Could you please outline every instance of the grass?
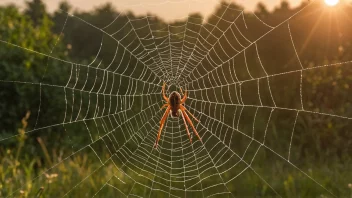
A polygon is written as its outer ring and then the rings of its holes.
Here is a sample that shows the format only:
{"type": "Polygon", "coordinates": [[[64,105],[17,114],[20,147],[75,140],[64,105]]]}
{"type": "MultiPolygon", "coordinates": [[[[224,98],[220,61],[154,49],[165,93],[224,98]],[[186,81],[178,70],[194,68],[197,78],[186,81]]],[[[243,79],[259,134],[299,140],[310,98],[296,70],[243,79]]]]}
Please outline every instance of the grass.
{"type": "MultiPolygon", "coordinates": [[[[7,150],[7,153],[1,153],[0,177],[0,197],[6,197],[13,194],[16,197],[61,197],[67,193],[71,197],[91,197],[99,191],[98,197],[111,197],[119,193],[116,189],[105,186],[111,176],[116,173],[116,168],[112,165],[101,167],[101,163],[92,162],[89,158],[88,154],[76,155],[61,163],[59,158],[52,157],[55,167],[55,172],[49,171],[46,173],[42,171],[52,168],[47,162],[37,169],[35,165],[39,159],[26,159],[16,160],[12,151],[7,150]],[[88,173],[93,173],[95,169],[97,172],[87,177],[88,173]]],[[[283,163],[277,163],[270,167],[252,166],[252,168],[267,181],[269,182],[271,187],[281,195],[285,197],[333,197],[327,192],[322,192],[318,185],[305,175],[299,171],[287,169],[287,164],[283,163]]],[[[316,179],[325,187],[330,190],[339,197],[352,197],[352,186],[351,181],[352,175],[352,171],[348,164],[340,164],[333,161],[328,164],[319,164],[316,166],[312,166],[307,171],[310,176],[316,179]]],[[[271,197],[276,195],[269,186],[264,183],[251,171],[246,171],[237,178],[228,184],[229,189],[236,195],[240,197],[244,195],[263,197],[271,197]]],[[[130,189],[134,182],[124,184],[124,188],[130,189]]],[[[139,192],[140,195],[148,196],[149,191],[139,192]]],[[[108,182],[119,189],[119,183],[108,182]]],[[[133,172],[125,172],[129,175],[133,175],[133,172]]],[[[201,184],[207,183],[209,181],[205,180],[201,184]]],[[[229,178],[234,177],[229,174],[229,178]]],[[[307,170],[305,167],[301,170],[307,170]]],[[[124,176],[121,176],[122,181],[124,176]]]]}
{"type": "MultiPolygon", "coordinates": [[[[72,151],[62,148],[54,148],[48,149],[41,137],[36,138],[41,148],[41,155],[32,157],[25,150],[27,120],[30,115],[29,111],[22,120],[22,126],[18,131],[17,146],[11,149],[0,148],[0,197],[61,197],[67,194],[70,197],[91,197],[95,195],[99,197],[119,197],[122,192],[127,193],[132,192],[141,196],[163,197],[168,195],[160,191],[151,191],[127,177],[131,176],[135,181],[143,182],[135,172],[130,169],[119,170],[121,166],[113,163],[105,163],[103,166],[93,153],[87,152],[79,152],[72,155],[72,151]]],[[[252,197],[276,197],[277,193],[284,197],[334,197],[318,185],[321,185],[338,197],[352,197],[352,169],[350,165],[352,160],[348,158],[343,160],[337,158],[325,160],[306,159],[297,165],[299,170],[284,160],[271,159],[266,152],[259,152],[252,166],[237,176],[245,167],[239,165],[223,174],[223,179],[227,181],[232,178],[237,177],[225,186],[237,197],[247,196],[252,197]],[[310,177],[315,179],[319,184],[315,183],[310,177]]],[[[178,196],[202,197],[202,193],[181,192],[178,196]]],[[[203,188],[214,184],[214,178],[202,180],[203,188]]],[[[214,189],[210,188],[203,191],[207,194],[213,194],[221,188],[214,189]]],[[[223,193],[218,197],[224,197],[223,193]]],[[[154,184],[154,189],[158,187],[154,184]]]]}

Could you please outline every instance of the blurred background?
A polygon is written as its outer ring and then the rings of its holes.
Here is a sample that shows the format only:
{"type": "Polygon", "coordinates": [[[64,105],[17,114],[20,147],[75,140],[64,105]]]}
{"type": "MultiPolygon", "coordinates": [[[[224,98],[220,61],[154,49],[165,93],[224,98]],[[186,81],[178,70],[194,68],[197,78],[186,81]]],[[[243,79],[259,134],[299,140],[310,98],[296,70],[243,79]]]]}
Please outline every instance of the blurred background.
{"type": "MultiPolygon", "coordinates": [[[[294,0],[230,1],[126,1],[48,1],[36,0],[12,2],[4,0],[0,4],[0,197],[93,197],[118,197],[133,194],[143,197],[187,196],[198,197],[216,196],[261,197],[352,197],[352,93],[352,2],[347,0],[305,1],[294,0]],[[209,166],[205,172],[207,176],[195,183],[202,185],[192,192],[172,190],[173,184],[169,174],[161,174],[148,180],[153,174],[143,172],[141,165],[132,166],[133,162],[127,156],[139,152],[143,146],[141,154],[148,158],[172,161],[172,156],[184,156],[173,152],[174,144],[166,141],[164,148],[172,148],[170,153],[162,151],[165,157],[151,150],[162,114],[161,88],[162,80],[175,87],[185,87],[190,91],[189,109],[201,121],[197,128],[206,143],[197,155],[201,156],[219,142],[225,145],[214,148],[222,155],[209,153],[209,160],[221,156],[215,165],[195,161],[197,171],[209,166]],[[157,39],[167,37],[175,43],[167,54],[151,51],[161,55],[161,67],[153,66],[145,56],[149,44],[143,39],[150,36],[150,31],[155,44],[163,46],[163,41],[157,39]],[[215,65],[224,65],[217,69],[208,61],[200,65],[189,63],[183,56],[185,41],[190,44],[190,49],[203,46],[200,51],[208,52],[215,65]],[[249,171],[240,165],[233,168],[232,156],[222,150],[228,150],[244,156],[245,161],[252,164],[249,171]],[[252,139],[241,136],[223,136],[229,130],[248,134],[252,139]],[[168,178],[170,187],[154,186],[154,181],[164,182],[163,178],[168,178]],[[150,138],[142,145],[143,139],[129,135],[135,131],[150,138]],[[220,35],[223,31],[226,39],[216,39],[208,35],[220,35]],[[205,43],[219,43],[213,49],[205,43]],[[224,62],[229,58],[234,61],[227,66],[224,62]],[[263,141],[268,149],[260,149],[263,141]],[[173,67],[175,57],[179,68],[173,67]],[[233,101],[237,94],[241,94],[241,98],[233,101]],[[213,172],[221,176],[212,178],[213,172]],[[114,162],[102,165],[105,160],[114,162]],[[146,49],[139,52],[141,44],[146,49]],[[109,117],[113,110],[116,117],[109,117]],[[141,178],[138,174],[144,174],[145,178],[141,178]],[[143,122],[148,124],[141,129],[143,122]],[[129,136],[137,139],[130,141],[129,136]]],[[[185,153],[194,148],[188,141],[184,127],[172,136],[174,125],[184,125],[174,120],[166,127],[166,138],[180,137],[176,142],[187,142],[185,153]]],[[[183,168],[184,164],[170,164],[171,169],[183,168]]],[[[155,162],[151,161],[151,172],[156,171],[155,162]]],[[[183,180],[190,174],[183,170],[183,180]]],[[[197,142],[194,147],[201,148],[201,144],[197,142]]]]}

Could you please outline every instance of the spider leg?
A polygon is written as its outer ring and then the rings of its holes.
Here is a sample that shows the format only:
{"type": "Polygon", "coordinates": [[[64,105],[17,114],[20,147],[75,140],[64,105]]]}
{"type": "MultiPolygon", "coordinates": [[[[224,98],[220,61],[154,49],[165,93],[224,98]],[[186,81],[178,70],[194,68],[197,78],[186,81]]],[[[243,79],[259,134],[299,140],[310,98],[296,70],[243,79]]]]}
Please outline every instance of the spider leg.
{"type": "MultiPolygon", "coordinates": [[[[181,104],[185,103],[185,102],[187,98],[187,90],[185,90],[183,98],[181,100],[181,104]]],[[[182,93],[182,88],[181,91],[182,93]]]]}
{"type": "MultiPolygon", "coordinates": [[[[171,106],[169,104],[165,104],[161,107],[161,111],[163,108],[170,107],[170,111],[171,110],[171,106]]],[[[162,121],[161,119],[160,124],[162,121]]]]}
{"type": "Polygon", "coordinates": [[[187,133],[191,143],[192,143],[192,141],[188,127],[184,114],[181,109],[181,114],[184,122],[187,133]]]}
{"type": "Polygon", "coordinates": [[[162,95],[165,101],[168,102],[169,102],[168,99],[168,98],[165,94],[165,88],[166,84],[165,81],[162,87],[162,95]]]}
{"type": "Polygon", "coordinates": [[[191,126],[194,132],[201,142],[203,143],[201,138],[195,128],[192,122],[188,116],[186,112],[186,111],[181,109],[182,112],[187,121],[191,126]]]}
{"type": "Polygon", "coordinates": [[[198,122],[200,122],[191,112],[190,113],[188,109],[181,105],[181,107],[180,108],[185,110],[187,113],[191,115],[193,119],[194,119],[198,122]]]}
{"type": "Polygon", "coordinates": [[[160,122],[160,126],[156,141],[154,145],[155,148],[159,147],[158,146],[158,142],[160,138],[162,130],[164,126],[166,120],[169,114],[169,112],[171,108],[170,105],[166,110],[160,122]]]}
{"type": "Polygon", "coordinates": [[[164,104],[161,108],[161,109],[165,108],[169,106],[169,104],[164,104]]]}
{"type": "Polygon", "coordinates": [[[183,96],[184,95],[182,87],[180,87],[180,92],[183,96]]]}

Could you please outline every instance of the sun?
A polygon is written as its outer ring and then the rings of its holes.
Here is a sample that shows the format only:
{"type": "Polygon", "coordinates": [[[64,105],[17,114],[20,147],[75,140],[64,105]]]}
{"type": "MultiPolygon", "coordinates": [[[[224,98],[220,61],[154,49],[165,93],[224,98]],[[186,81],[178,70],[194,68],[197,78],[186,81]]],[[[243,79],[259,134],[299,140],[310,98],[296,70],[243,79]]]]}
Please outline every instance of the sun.
{"type": "Polygon", "coordinates": [[[338,4],[339,2],[339,0],[325,0],[325,3],[329,6],[334,6],[338,4]]]}

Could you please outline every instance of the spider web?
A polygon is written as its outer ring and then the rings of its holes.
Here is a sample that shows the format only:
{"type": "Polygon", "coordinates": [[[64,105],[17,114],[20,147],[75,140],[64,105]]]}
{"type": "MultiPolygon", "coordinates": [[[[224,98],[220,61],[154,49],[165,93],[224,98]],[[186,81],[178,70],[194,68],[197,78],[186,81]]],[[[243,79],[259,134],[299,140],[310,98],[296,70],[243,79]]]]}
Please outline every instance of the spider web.
{"type": "MultiPolygon", "coordinates": [[[[100,162],[101,166],[85,173],[85,177],[64,194],[68,196],[75,191],[83,191],[82,187],[96,174],[109,167],[113,167],[114,172],[109,172],[103,186],[98,187],[94,194],[85,195],[99,197],[103,191],[112,190],[116,197],[132,196],[147,197],[154,197],[158,194],[171,197],[191,197],[230,196],[244,195],[240,186],[232,185],[234,181],[255,178],[259,185],[267,186],[274,196],[286,196],[274,190],[284,188],[284,181],[277,183],[275,178],[266,177],[258,168],[267,164],[274,166],[275,160],[285,162],[287,170],[301,172],[322,194],[334,195],[331,191],[324,187],[321,181],[299,167],[305,162],[296,160],[294,139],[300,128],[297,123],[306,117],[313,115],[318,119],[342,120],[347,123],[351,121],[351,115],[339,113],[337,109],[328,110],[319,108],[319,104],[308,105],[305,101],[309,96],[303,96],[311,86],[304,80],[307,74],[325,68],[333,68],[339,66],[343,70],[350,65],[352,61],[310,67],[301,61],[292,32],[292,23],[296,25],[301,22],[299,16],[313,3],[309,3],[294,14],[275,24],[266,23],[253,13],[245,15],[243,10],[236,9],[227,4],[219,4],[223,11],[222,15],[212,15],[216,20],[210,21],[191,15],[180,18],[178,24],[157,25],[155,16],[149,14],[135,19],[128,18],[123,12],[114,20],[102,25],[97,25],[68,13],[63,13],[67,18],[62,27],[63,34],[72,21],[79,21],[101,35],[101,43],[91,45],[96,47],[96,56],[90,63],[86,64],[61,59],[55,56],[55,46],[51,53],[34,51],[1,39],[2,44],[31,51],[37,56],[46,56],[48,61],[46,73],[41,82],[17,81],[0,81],[4,83],[18,83],[37,87],[40,98],[43,90],[58,89],[63,93],[54,99],[64,101],[66,108],[60,123],[50,123],[50,117],[46,123],[36,122],[28,134],[51,129],[56,129],[67,133],[67,139],[72,142],[73,153],[63,157],[62,161],[32,179],[35,184],[47,173],[54,173],[68,159],[86,152],[93,152],[97,158],[91,160],[100,162]],[[193,144],[189,141],[182,119],[168,118],[161,137],[158,150],[153,149],[160,121],[163,114],[162,105],[161,86],[164,81],[168,84],[167,94],[180,88],[187,89],[190,95],[185,105],[201,122],[193,122],[204,143],[193,137],[193,144]],[[290,64],[283,66],[277,63],[278,67],[274,70],[268,67],[274,57],[266,57],[261,54],[269,47],[262,45],[263,40],[273,40],[272,48],[283,44],[292,51],[287,60],[290,64]],[[51,62],[58,62],[69,69],[66,84],[52,84],[49,79],[56,78],[50,67],[51,62]],[[86,131],[86,136],[92,141],[80,147],[72,140],[77,128],[86,131]],[[287,92],[295,96],[294,102],[288,103],[279,97],[287,92]],[[247,27],[246,17],[256,20],[257,27],[247,27]],[[107,53],[104,48],[114,44],[116,51],[107,53]],[[103,144],[110,155],[103,156],[100,149],[103,144]],[[123,17],[128,20],[122,25],[115,22],[123,17]],[[278,84],[278,79],[288,79],[287,84],[278,84]],[[267,141],[275,138],[280,139],[280,142],[267,141]],[[256,32],[258,27],[262,27],[263,32],[256,32]]],[[[38,117],[42,116],[43,108],[50,108],[41,103],[38,109],[38,117]]],[[[148,4],[141,2],[138,6],[160,6],[164,4],[148,4]]],[[[182,2],[168,0],[167,4],[174,5],[182,2]]],[[[6,141],[17,136],[13,136],[1,140],[6,141]]],[[[23,187],[19,186],[17,192],[23,187]]]]}

